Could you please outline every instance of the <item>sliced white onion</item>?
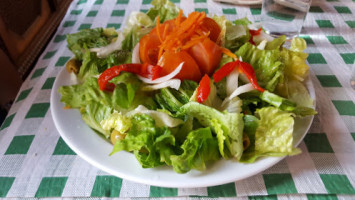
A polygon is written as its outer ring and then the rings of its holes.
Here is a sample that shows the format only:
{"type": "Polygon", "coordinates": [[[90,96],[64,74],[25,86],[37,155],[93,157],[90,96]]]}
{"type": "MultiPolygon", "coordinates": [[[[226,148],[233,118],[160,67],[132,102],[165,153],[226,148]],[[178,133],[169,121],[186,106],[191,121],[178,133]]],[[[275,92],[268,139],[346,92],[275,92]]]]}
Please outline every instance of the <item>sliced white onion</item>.
{"type": "Polygon", "coordinates": [[[139,55],[139,41],[134,48],[132,54],[132,63],[141,63],[139,55]]]}
{"type": "Polygon", "coordinates": [[[238,81],[239,73],[236,67],[226,78],[226,90],[227,96],[231,95],[233,92],[234,91],[238,88],[238,81]]]}
{"type": "Polygon", "coordinates": [[[258,43],[264,40],[268,41],[269,42],[273,40],[274,40],[274,38],[268,34],[263,31],[261,31],[260,34],[253,37],[253,41],[256,43],[258,43]]]}
{"type": "Polygon", "coordinates": [[[75,73],[73,72],[71,72],[70,75],[70,83],[71,85],[75,85],[79,83],[79,81],[75,73]]]}
{"type": "Polygon", "coordinates": [[[250,91],[255,90],[255,89],[251,83],[250,83],[243,85],[237,88],[228,98],[230,100],[239,95],[243,93],[249,92],[250,91]]]}
{"type": "Polygon", "coordinates": [[[178,90],[180,86],[181,82],[181,80],[177,79],[171,79],[169,80],[168,80],[164,82],[156,84],[150,85],[149,85],[142,87],[142,90],[147,91],[157,90],[163,88],[168,87],[178,90]]]}
{"type": "Polygon", "coordinates": [[[122,42],[124,39],[123,33],[119,32],[117,38],[115,42],[113,42],[106,46],[105,47],[93,48],[90,49],[90,52],[96,52],[97,56],[97,57],[102,58],[106,57],[111,53],[116,50],[120,50],[122,47],[122,42]]]}
{"type": "Polygon", "coordinates": [[[141,105],[139,105],[136,109],[127,113],[126,115],[130,117],[137,113],[139,113],[146,114],[150,116],[154,119],[157,126],[160,127],[162,126],[175,127],[183,123],[184,123],[183,120],[171,117],[171,116],[166,113],[153,110],[150,110],[145,107],[141,105]]]}
{"type": "Polygon", "coordinates": [[[176,67],[174,71],[173,71],[169,74],[165,76],[155,79],[156,80],[151,80],[151,79],[140,76],[137,77],[145,83],[153,84],[160,83],[167,81],[171,79],[177,75],[181,70],[184,63],[183,61],[178,67],[176,67]]]}
{"type": "Polygon", "coordinates": [[[264,40],[261,42],[260,43],[257,47],[258,49],[263,50],[265,49],[267,42],[267,40],[264,40]]]}
{"type": "Polygon", "coordinates": [[[257,23],[253,23],[248,25],[248,28],[252,30],[259,30],[257,29],[262,28],[262,23],[258,22],[257,23]]]}
{"type": "Polygon", "coordinates": [[[239,87],[229,96],[223,101],[221,106],[223,107],[231,100],[235,97],[243,93],[249,92],[253,90],[255,90],[255,89],[251,83],[249,83],[244,85],[243,85],[239,87]]]}

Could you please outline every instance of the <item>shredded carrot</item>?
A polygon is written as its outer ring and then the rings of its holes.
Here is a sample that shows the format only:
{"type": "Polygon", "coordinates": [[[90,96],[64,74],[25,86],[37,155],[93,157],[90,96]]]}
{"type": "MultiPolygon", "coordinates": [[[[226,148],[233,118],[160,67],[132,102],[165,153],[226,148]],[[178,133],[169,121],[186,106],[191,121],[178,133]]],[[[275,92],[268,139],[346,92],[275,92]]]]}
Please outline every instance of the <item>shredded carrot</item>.
{"type": "Polygon", "coordinates": [[[163,41],[160,34],[160,18],[161,17],[157,16],[156,29],[158,37],[161,43],[162,41],[163,43],[163,41]]]}
{"type": "Polygon", "coordinates": [[[162,39],[164,40],[166,37],[168,33],[167,33],[169,28],[169,24],[166,24],[164,28],[162,39]]]}
{"type": "Polygon", "coordinates": [[[181,20],[183,13],[182,9],[180,9],[179,12],[178,16],[175,21],[176,28],[177,27],[180,25],[181,21],[181,20]]]}
{"type": "Polygon", "coordinates": [[[72,108],[68,105],[64,107],[62,108],[64,109],[70,109],[72,108]]]}
{"type": "Polygon", "coordinates": [[[164,48],[163,48],[162,44],[159,49],[158,56],[158,61],[159,61],[163,53],[164,48]]]}
{"type": "Polygon", "coordinates": [[[175,26],[172,31],[169,31],[169,24],[163,24],[164,28],[162,36],[160,32],[161,25],[159,16],[157,17],[156,28],[158,37],[162,44],[159,47],[158,59],[159,61],[164,51],[174,50],[173,51],[177,52],[181,50],[187,49],[200,42],[202,42],[208,37],[209,33],[208,31],[202,29],[201,25],[203,20],[207,16],[203,11],[202,13],[196,12],[192,12],[183,22],[182,19],[183,11],[180,9],[178,17],[174,20],[175,26]]]}
{"type": "Polygon", "coordinates": [[[238,60],[238,57],[234,54],[228,49],[221,47],[221,49],[222,53],[223,53],[229,56],[230,57],[235,58],[233,59],[238,60]]]}
{"type": "Polygon", "coordinates": [[[201,36],[193,38],[189,41],[183,46],[182,45],[181,49],[187,49],[199,43],[199,42],[203,42],[207,37],[204,35],[202,36],[201,36]]]}

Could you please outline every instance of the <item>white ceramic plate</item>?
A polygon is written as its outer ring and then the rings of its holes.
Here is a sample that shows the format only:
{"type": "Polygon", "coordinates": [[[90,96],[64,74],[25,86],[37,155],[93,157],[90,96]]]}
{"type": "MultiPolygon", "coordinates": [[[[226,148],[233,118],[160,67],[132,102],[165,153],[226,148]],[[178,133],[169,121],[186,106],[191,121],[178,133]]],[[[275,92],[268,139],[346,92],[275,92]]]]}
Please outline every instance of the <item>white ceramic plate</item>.
{"type": "MultiPolygon", "coordinates": [[[[62,109],[65,105],[60,102],[60,95],[57,90],[61,86],[74,84],[70,74],[64,68],[56,78],[51,95],[51,110],[54,122],[60,134],[66,143],[81,157],[96,167],[106,172],[124,179],[145,184],[164,187],[188,188],[195,187],[204,187],[223,184],[247,178],[260,172],[272,166],[284,158],[280,157],[270,157],[261,159],[254,163],[250,164],[242,164],[235,161],[227,160],[229,161],[221,160],[208,166],[207,171],[201,171],[193,170],[185,174],[177,174],[170,166],[164,166],[151,169],[143,169],[138,162],[133,154],[125,151],[119,152],[111,156],[109,156],[113,146],[87,126],[83,121],[78,109],[62,109]]],[[[295,123],[294,142],[295,146],[299,144],[307,132],[313,120],[313,116],[301,119],[297,119],[295,123]]],[[[312,83],[309,79],[306,86],[310,92],[311,97],[315,100],[315,91],[312,83]]]]}

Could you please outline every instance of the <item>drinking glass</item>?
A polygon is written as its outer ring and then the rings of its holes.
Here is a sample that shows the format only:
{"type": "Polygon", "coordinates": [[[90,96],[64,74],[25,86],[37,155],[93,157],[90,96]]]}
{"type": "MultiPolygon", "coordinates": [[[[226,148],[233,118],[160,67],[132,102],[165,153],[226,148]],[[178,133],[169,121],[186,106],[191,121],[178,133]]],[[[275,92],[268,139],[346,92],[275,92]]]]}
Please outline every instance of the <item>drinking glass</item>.
{"type": "Polygon", "coordinates": [[[263,0],[262,7],[261,19],[262,25],[266,32],[271,35],[274,36],[286,35],[288,39],[298,36],[301,30],[306,16],[309,10],[311,4],[311,0],[263,0]]]}
{"type": "Polygon", "coordinates": [[[355,90],[355,63],[354,63],[351,70],[350,83],[351,87],[355,90]]]}

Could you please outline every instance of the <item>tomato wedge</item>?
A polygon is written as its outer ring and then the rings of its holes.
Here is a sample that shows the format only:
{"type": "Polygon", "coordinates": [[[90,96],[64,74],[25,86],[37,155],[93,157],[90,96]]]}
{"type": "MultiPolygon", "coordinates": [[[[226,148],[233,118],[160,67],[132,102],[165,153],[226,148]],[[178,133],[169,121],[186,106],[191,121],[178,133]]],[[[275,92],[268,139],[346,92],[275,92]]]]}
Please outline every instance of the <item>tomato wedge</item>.
{"type": "Polygon", "coordinates": [[[156,65],[158,60],[159,46],[161,43],[157,35],[152,34],[148,34],[144,36],[143,36],[140,41],[139,44],[140,44],[139,49],[139,54],[141,62],[146,63],[153,65],[156,65]]]}
{"type": "Polygon", "coordinates": [[[161,75],[163,76],[168,74],[172,72],[176,67],[183,62],[185,62],[184,63],[181,70],[178,75],[174,77],[182,80],[186,79],[195,81],[199,81],[201,78],[201,73],[198,66],[193,58],[185,51],[176,52],[176,53],[172,51],[167,51],[165,52],[164,52],[161,58],[158,63],[158,65],[162,67],[161,75]]]}
{"type": "Polygon", "coordinates": [[[220,34],[221,30],[218,24],[212,19],[208,17],[207,17],[203,19],[201,26],[205,28],[210,32],[209,37],[213,42],[217,42],[217,40],[220,34]]]}
{"type": "Polygon", "coordinates": [[[220,47],[214,42],[207,38],[203,42],[199,42],[199,43],[191,47],[189,51],[190,55],[194,58],[196,62],[199,66],[201,73],[204,74],[212,75],[212,74],[218,66],[222,57],[222,51],[220,47]]]}

